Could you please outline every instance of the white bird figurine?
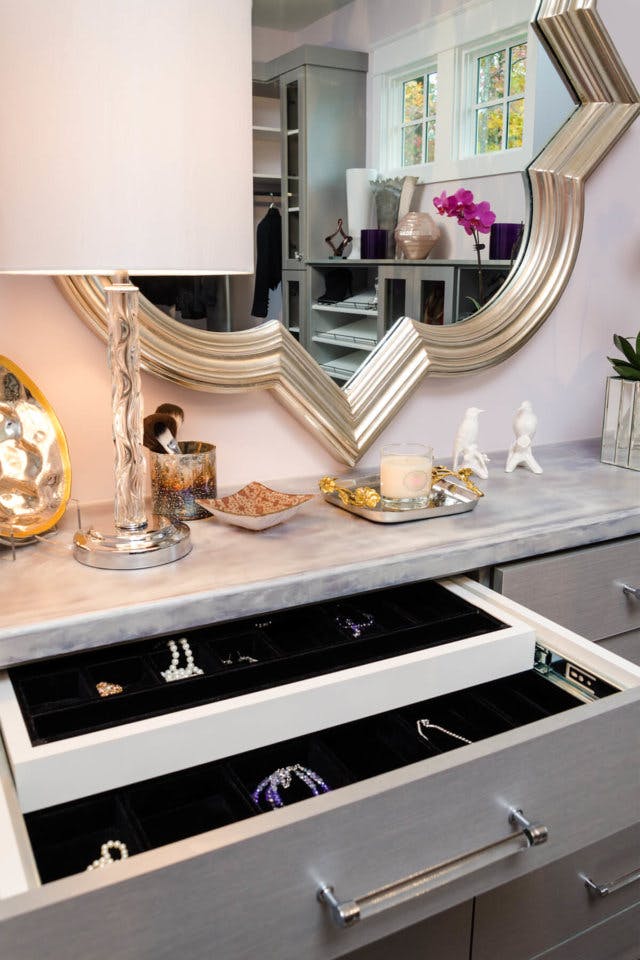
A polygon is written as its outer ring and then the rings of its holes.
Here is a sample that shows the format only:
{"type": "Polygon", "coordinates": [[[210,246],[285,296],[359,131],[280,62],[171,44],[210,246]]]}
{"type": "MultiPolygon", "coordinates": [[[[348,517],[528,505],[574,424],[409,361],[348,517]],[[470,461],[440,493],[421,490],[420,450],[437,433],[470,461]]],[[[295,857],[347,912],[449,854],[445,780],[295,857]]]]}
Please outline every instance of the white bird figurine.
{"type": "Polygon", "coordinates": [[[542,474],[542,469],[533,456],[532,443],[537,427],[537,418],[529,401],[523,401],[516,412],[513,421],[513,429],[516,437],[509,450],[504,471],[510,473],[519,465],[527,466],[533,473],[542,474]]]}
{"type": "Polygon", "coordinates": [[[462,457],[462,466],[471,468],[480,478],[485,479],[489,476],[486,465],[489,459],[485,454],[481,453],[477,444],[479,429],[478,417],[483,410],[476,407],[468,407],[455,435],[453,454],[453,470],[457,472],[462,457]]]}

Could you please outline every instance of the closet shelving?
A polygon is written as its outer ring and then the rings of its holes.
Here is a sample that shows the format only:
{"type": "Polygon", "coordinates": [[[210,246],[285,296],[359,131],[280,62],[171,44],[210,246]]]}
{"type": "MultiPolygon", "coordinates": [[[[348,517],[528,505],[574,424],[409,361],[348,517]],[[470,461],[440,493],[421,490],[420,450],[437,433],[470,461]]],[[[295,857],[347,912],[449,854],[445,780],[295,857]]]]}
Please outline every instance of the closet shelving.
{"type": "MultiPolygon", "coordinates": [[[[478,294],[477,265],[474,261],[351,260],[347,257],[309,261],[310,285],[307,315],[309,350],[322,367],[340,385],[349,380],[399,318],[405,316],[434,325],[449,325],[465,319],[475,311],[478,294]],[[330,290],[337,294],[332,300],[330,290]]],[[[486,261],[482,266],[487,299],[505,282],[511,267],[508,261],[486,261]]]]}

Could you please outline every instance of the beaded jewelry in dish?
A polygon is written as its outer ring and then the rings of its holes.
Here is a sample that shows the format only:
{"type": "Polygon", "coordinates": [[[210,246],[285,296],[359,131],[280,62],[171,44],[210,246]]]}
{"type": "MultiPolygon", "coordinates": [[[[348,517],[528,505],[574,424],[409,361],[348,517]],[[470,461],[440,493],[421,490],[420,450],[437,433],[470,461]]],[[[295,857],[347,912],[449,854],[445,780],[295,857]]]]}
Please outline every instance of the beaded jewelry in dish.
{"type": "Polygon", "coordinates": [[[254,481],[232,495],[217,499],[200,499],[196,501],[217,519],[229,524],[256,531],[265,529],[290,519],[296,512],[315,499],[315,494],[290,494],[274,490],[258,482],[254,481]]]}
{"type": "Polygon", "coordinates": [[[195,665],[192,651],[189,643],[186,638],[182,638],[177,642],[173,639],[168,641],[168,647],[171,654],[171,662],[167,670],[161,671],[162,676],[166,682],[189,678],[203,674],[203,670],[195,665]],[[178,648],[179,643],[185,656],[186,666],[182,667],[178,666],[180,658],[180,652],[178,648]]]}
{"type": "Polygon", "coordinates": [[[264,799],[274,808],[284,806],[284,802],[279,793],[279,788],[288,789],[291,785],[294,775],[308,787],[312,795],[317,796],[321,792],[327,792],[331,789],[317,773],[299,764],[295,764],[290,766],[279,768],[261,781],[251,795],[252,799],[258,805],[260,801],[260,795],[264,792],[264,799]]]}

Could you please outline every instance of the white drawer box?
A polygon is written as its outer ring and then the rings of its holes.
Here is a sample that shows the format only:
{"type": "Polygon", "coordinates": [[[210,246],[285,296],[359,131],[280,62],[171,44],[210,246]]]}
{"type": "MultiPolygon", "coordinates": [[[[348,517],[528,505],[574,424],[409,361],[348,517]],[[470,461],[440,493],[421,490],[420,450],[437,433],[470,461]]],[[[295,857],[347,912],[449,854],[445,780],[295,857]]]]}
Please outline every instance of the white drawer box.
{"type": "MultiPolygon", "coordinates": [[[[37,887],[24,825],[10,780],[5,774],[0,819],[4,900],[0,905],[3,953],[14,960],[114,957],[123,960],[179,956],[184,960],[198,960],[214,951],[217,960],[241,960],[257,955],[287,960],[299,958],[302,943],[307,960],[325,960],[341,956],[574,852],[636,822],[639,759],[640,669],[475,584],[465,583],[465,592],[490,606],[499,618],[514,617],[533,629],[541,644],[622,690],[606,698],[262,816],[257,816],[141,854],[107,870],[78,875],[37,887]],[[320,886],[330,884],[345,902],[415,873],[457,859],[456,869],[435,871],[416,896],[387,904],[382,896],[351,929],[337,929],[315,897],[320,886]],[[514,806],[548,826],[549,841],[525,850],[512,842],[496,848],[496,841],[515,834],[507,815],[514,806]]],[[[327,697],[322,727],[335,723],[332,696],[327,697]]],[[[290,714],[287,737],[299,733],[297,714],[290,714]]]]}
{"type": "Polygon", "coordinates": [[[293,729],[300,735],[529,669],[534,663],[535,634],[533,628],[511,613],[496,613],[491,596],[477,596],[458,584],[449,584],[450,591],[505,623],[506,627],[456,641],[215,702],[40,745],[33,746],[8,673],[0,674],[0,723],[22,810],[26,812],[211,761],[289,738],[293,729]]]}

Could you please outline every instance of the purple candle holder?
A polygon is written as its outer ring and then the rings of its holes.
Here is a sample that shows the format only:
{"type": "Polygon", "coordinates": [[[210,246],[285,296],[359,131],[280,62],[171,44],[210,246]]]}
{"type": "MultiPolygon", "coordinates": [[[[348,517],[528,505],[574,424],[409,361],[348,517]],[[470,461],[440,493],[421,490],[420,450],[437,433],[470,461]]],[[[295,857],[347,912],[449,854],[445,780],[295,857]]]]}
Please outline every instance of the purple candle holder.
{"type": "Polygon", "coordinates": [[[388,231],[386,229],[372,228],[368,228],[361,231],[361,259],[385,259],[387,254],[388,231]]]}
{"type": "Polygon", "coordinates": [[[499,223],[495,222],[491,227],[489,250],[489,259],[494,260],[511,260],[515,258],[519,250],[524,229],[523,223],[499,223]]]}

